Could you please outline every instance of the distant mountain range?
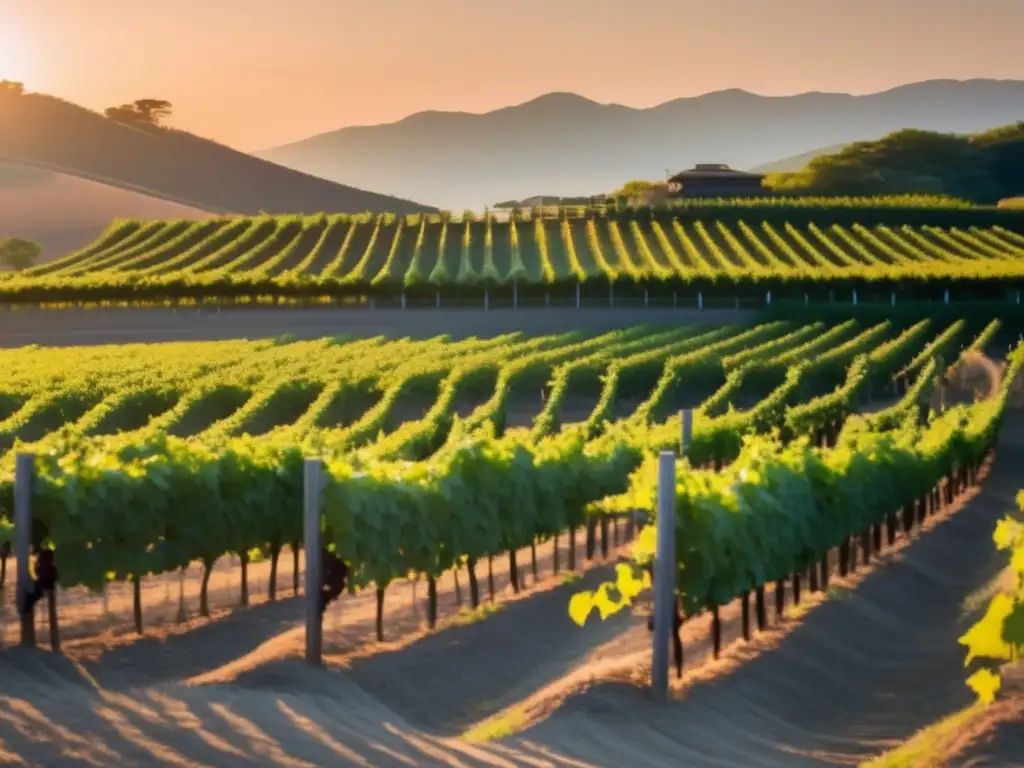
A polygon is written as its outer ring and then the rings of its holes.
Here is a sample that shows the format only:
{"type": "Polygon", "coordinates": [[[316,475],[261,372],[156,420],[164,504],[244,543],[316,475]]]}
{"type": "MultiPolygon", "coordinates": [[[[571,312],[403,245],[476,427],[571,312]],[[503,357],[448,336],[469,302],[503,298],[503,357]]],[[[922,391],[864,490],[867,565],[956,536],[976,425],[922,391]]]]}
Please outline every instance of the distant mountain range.
{"type": "Polygon", "coordinates": [[[816,93],[771,98],[736,89],[676,100],[646,109],[598,103],[572,93],[551,93],[528,102],[482,114],[425,111],[391,124],[346,128],[257,153],[259,157],[324,178],[457,211],[535,195],[538,189],[554,196],[584,196],[610,191],[633,179],[657,180],[700,162],[723,162],[740,169],[797,170],[804,159],[854,141],[874,139],[905,127],[948,132],[972,132],[1024,119],[1024,80],[932,80],[867,95],[816,93]]]}
{"type": "Polygon", "coordinates": [[[28,236],[41,242],[49,259],[87,243],[115,218],[203,218],[220,212],[414,211],[436,206],[457,211],[531,199],[544,191],[544,202],[608,194],[632,179],[656,180],[700,162],[726,162],[734,168],[767,172],[800,170],[812,157],[833,152],[851,142],[874,139],[903,127],[969,133],[1024,119],[1024,81],[954,80],[919,82],[868,96],[815,93],[786,97],[766,97],[736,90],[671,101],[649,109],[600,104],[574,94],[556,93],[484,114],[425,112],[388,125],[346,128],[250,156],[182,131],[146,131],[121,125],[74,104],[43,94],[26,94],[0,103],[0,236],[28,236]]]}

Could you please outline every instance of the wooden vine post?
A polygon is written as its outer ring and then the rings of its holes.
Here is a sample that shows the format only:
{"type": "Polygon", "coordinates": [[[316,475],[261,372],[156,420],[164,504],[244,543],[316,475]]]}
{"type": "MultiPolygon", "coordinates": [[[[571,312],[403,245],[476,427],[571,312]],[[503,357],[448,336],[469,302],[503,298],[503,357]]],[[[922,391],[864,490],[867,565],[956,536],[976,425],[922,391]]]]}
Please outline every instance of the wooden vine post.
{"type": "Polygon", "coordinates": [[[305,459],[304,464],[304,544],[306,557],[305,580],[306,636],[305,658],[308,663],[319,666],[322,660],[322,615],[319,604],[323,598],[323,580],[322,543],[320,501],[322,466],[320,459],[305,459]]]}
{"type": "Polygon", "coordinates": [[[657,504],[656,557],[655,561],[652,666],[652,689],[656,699],[667,699],[669,670],[669,650],[674,621],[675,553],[674,509],[675,503],[675,454],[670,451],[662,451],[659,456],[657,504]]]}
{"type": "Polygon", "coordinates": [[[33,582],[30,569],[32,520],[32,502],[34,478],[34,455],[29,453],[19,453],[16,458],[14,501],[15,551],[17,573],[16,590],[16,603],[20,618],[20,644],[24,647],[35,647],[36,643],[34,613],[34,609],[26,611],[24,607],[33,588],[33,582]]]}
{"type": "MultiPolygon", "coordinates": [[[[670,451],[663,451],[659,456],[655,574],[654,583],[655,597],[652,646],[652,690],[657,699],[666,699],[668,692],[669,664],[669,653],[677,608],[675,590],[677,565],[675,547],[675,469],[676,456],[670,451]]],[[[684,456],[692,438],[692,411],[684,409],[681,413],[680,457],[684,456]]]]}

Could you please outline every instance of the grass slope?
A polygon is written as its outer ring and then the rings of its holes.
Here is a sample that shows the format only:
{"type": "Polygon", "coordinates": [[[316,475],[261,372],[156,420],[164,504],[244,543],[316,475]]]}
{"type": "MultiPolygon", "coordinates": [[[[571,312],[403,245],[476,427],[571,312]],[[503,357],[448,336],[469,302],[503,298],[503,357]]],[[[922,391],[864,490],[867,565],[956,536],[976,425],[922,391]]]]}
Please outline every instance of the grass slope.
{"type": "Polygon", "coordinates": [[[295,171],[179,130],[143,130],[116,123],[78,105],[45,94],[26,94],[18,97],[6,96],[0,102],[0,113],[5,127],[0,142],[0,157],[44,170],[65,173],[208,211],[255,214],[262,210],[275,213],[308,212],[357,212],[362,210],[412,212],[432,209],[410,201],[364,191],[295,171]]]}

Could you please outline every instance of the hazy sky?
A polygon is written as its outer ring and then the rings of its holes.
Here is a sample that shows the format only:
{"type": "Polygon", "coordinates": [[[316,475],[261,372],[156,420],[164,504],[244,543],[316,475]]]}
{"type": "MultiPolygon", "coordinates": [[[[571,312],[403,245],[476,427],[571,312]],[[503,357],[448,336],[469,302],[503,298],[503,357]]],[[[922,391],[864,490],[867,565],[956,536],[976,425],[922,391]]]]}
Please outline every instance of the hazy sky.
{"type": "Polygon", "coordinates": [[[646,107],[677,97],[736,87],[764,94],[786,94],[815,90],[865,93],[924,78],[1024,78],[1024,0],[510,0],[61,0],[0,0],[0,78],[23,80],[29,90],[48,92],[97,109],[139,98],[166,98],[174,103],[174,124],[247,150],[260,149],[349,125],[389,122],[424,109],[483,111],[524,101],[549,91],[573,91],[598,100],[646,107]]]}

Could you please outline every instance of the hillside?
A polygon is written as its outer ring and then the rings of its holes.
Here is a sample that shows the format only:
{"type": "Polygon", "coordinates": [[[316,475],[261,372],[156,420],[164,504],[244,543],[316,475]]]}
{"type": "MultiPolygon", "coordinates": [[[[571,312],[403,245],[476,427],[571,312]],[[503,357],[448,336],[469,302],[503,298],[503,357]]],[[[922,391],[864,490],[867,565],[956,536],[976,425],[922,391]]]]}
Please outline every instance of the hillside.
{"type": "Polygon", "coordinates": [[[38,242],[43,248],[42,264],[83,247],[93,241],[116,219],[206,219],[215,215],[208,212],[68,175],[0,162],[0,237],[11,236],[25,237],[38,242]]]}
{"type": "Polygon", "coordinates": [[[830,146],[808,151],[802,153],[759,165],[749,169],[752,172],[765,174],[778,173],[790,173],[799,171],[806,167],[811,161],[818,157],[834,154],[842,150],[847,144],[835,144],[830,146]]]}
{"type": "Polygon", "coordinates": [[[959,135],[907,129],[895,132],[875,141],[855,142],[834,153],[815,157],[800,171],[769,176],[765,183],[782,194],[833,195],[864,195],[921,194],[944,195],[990,204],[1024,194],[1024,121],[972,134],[959,135]]]}
{"type": "Polygon", "coordinates": [[[418,113],[392,124],[345,128],[258,153],[260,157],[330,179],[422,200],[456,211],[538,194],[565,196],[616,189],[630,179],[662,179],[666,170],[676,171],[699,162],[723,162],[735,168],[748,168],[807,151],[808,147],[825,147],[878,137],[905,128],[971,133],[1024,118],[1024,82],[985,80],[958,81],[938,80],[909,85],[870,95],[813,93],[784,97],[765,97],[737,89],[676,100],[645,109],[598,103],[574,94],[552,93],[523,104],[480,114],[433,112],[418,113]]]}
{"type": "Polygon", "coordinates": [[[255,214],[262,210],[272,213],[388,211],[413,212],[432,210],[411,201],[366,191],[297,172],[185,132],[159,129],[144,130],[119,124],[79,106],[41,93],[0,97],[0,158],[40,169],[64,173],[211,212],[255,214]]]}

